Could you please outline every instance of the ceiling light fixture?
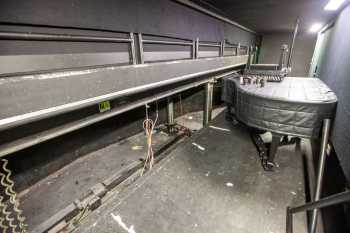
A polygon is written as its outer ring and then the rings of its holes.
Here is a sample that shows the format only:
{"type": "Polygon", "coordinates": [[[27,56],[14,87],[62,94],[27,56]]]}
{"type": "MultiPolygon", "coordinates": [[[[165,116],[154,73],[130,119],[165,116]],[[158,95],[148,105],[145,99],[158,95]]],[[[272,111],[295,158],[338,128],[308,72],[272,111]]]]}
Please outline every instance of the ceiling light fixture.
{"type": "Polygon", "coordinates": [[[346,0],[330,0],[326,6],[325,6],[324,10],[329,11],[334,11],[338,9],[346,0]]]}
{"type": "Polygon", "coordinates": [[[316,23],[312,25],[309,30],[310,32],[315,33],[319,31],[322,27],[323,25],[319,23],[316,23]]]}

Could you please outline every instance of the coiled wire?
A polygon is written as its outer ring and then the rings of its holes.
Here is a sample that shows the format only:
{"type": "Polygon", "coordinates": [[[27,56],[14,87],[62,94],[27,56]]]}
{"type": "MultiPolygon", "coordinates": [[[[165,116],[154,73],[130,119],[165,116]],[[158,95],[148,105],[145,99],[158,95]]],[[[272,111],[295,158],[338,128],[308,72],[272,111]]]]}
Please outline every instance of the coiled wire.
{"type": "Polygon", "coordinates": [[[19,208],[19,203],[17,199],[17,193],[13,190],[14,183],[11,179],[12,172],[7,167],[9,161],[5,159],[1,159],[1,166],[2,170],[0,172],[0,183],[3,188],[5,194],[9,199],[9,201],[12,206],[12,211],[9,210],[9,205],[6,204],[3,196],[0,193],[0,210],[2,214],[0,218],[0,226],[3,230],[3,232],[7,232],[8,229],[11,228],[10,232],[17,233],[26,233],[27,226],[25,223],[25,217],[22,216],[22,212],[19,208]]]}

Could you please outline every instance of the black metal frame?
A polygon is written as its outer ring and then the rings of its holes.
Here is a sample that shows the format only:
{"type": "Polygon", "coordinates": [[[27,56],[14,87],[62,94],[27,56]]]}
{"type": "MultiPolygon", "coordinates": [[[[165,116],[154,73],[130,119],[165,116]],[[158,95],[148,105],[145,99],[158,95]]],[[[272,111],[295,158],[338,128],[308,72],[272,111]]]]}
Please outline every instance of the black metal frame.
{"type": "Polygon", "coordinates": [[[323,198],[316,201],[310,202],[303,205],[298,206],[294,207],[287,207],[286,213],[286,233],[293,233],[293,214],[300,212],[318,209],[338,204],[346,202],[350,202],[350,191],[346,191],[341,193],[340,193],[323,198]]]}

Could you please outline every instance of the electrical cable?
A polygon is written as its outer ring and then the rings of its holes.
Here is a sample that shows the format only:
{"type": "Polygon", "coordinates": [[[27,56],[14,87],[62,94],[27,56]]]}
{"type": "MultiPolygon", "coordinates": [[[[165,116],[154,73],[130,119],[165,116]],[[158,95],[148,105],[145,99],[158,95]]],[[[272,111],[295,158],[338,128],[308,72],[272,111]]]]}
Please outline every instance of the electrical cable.
{"type": "Polygon", "coordinates": [[[148,109],[150,107],[147,103],[145,106],[146,118],[143,122],[143,128],[145,132],[147,139],[147,153],[142,171],[141,172],[141,177],[148,165],[149,169],[153,169],[152,168],[154,164],[154,154],[152,146],[152,138],[155,126],[158,120],[159,113],[158,112],[158,103],[156,100],[156,116],[155,120],[153,120],[149,118],[148,109]]]}
{"type": "Polygon", "coordinates": [[[9,212],[7,212],[7,206],[3,201],[3,197],[4,196],[0,195],[0,210],[2,218],[1,216],[0,219],[0,226],[3,231],[3,233],[6,233],[8,228],[8,227],[9,226],[5,225],[9,214],[11,213],[9,212]]]}
{"type": "Polygon", "coordinates": [[[5,191],[5,193],[9,198],[9,200],[13,207],[13,211],[16,215],[16,219],[15,221],[15,217],[11,217],[12,213],[7,210],[9,206],[8,205],[4,203],[4,198],[2,195],[0,200],[0,204],[2,208],[2,212],[4,215],[9,225],[14,233],[23,233],[27,232],[26,228],[27,226],[25,223],[25,217],[21,216],[23,211],[19,209],[19,202],[17,199],[17,193],[14,191],[13,186],[14,188],[14,183],[11,179],[12,171],[7,168],[8,162],[9,161],[5,159],[1,159],[3,172],[1,170],[0,174],[1,178],[0,183],[3,187],[5,191]],[[13,222],[18,222],[19,224],[18,226],[13,222]],[[19,228],[20,232],[16,231],[17,228],[19,228]]]}

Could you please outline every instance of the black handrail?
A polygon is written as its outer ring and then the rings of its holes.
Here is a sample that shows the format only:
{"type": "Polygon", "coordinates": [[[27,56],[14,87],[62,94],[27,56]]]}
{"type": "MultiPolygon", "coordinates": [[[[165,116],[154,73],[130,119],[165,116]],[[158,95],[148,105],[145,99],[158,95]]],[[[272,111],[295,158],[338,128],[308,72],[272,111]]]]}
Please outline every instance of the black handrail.
{"type": "Polygon", "coordinates": [[[324,198],[317,201],[310,202],[303,205],[298,206],[294,207],[287,207],[286,222],[286,233],[293,233],[293,214],[300,212],[306,211],[323,208],[326,207],[350,201],[350,191],[347,191],[340,193],[329,196],[324,198]]]}

